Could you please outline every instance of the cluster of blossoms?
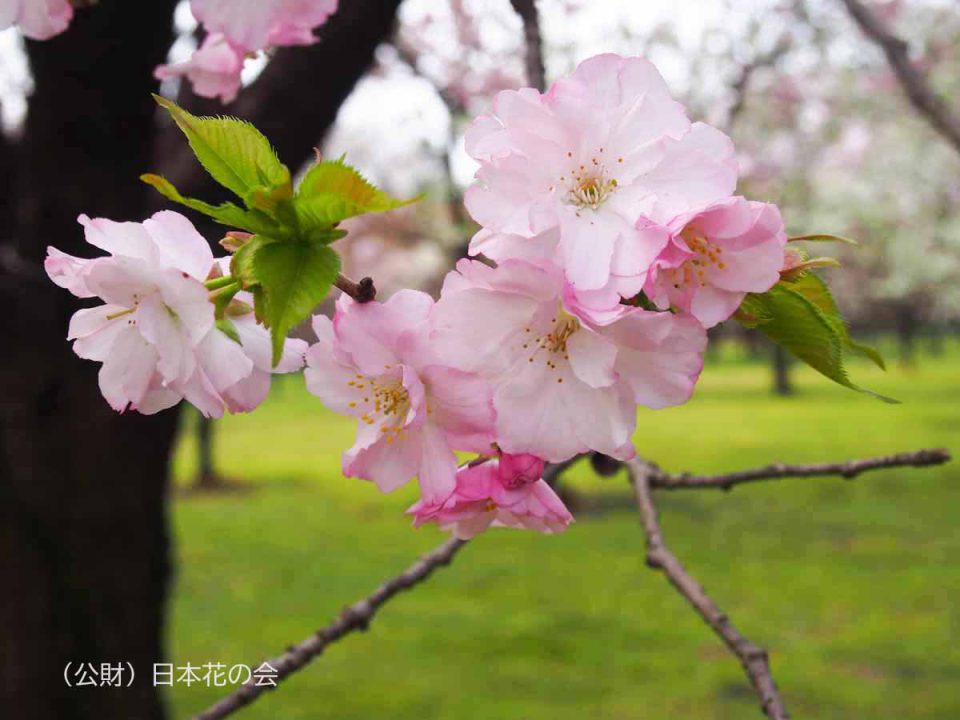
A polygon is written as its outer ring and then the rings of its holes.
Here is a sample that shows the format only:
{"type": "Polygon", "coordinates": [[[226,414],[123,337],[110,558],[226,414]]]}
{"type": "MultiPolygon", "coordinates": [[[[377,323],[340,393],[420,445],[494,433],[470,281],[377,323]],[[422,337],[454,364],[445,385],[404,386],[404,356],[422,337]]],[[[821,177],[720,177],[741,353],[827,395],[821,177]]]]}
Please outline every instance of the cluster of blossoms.
{"type": "Polygon", "coordinates": [[[185,62],[157,67],[155,76],[161,80],[172,77],[187,77],[197,95],[213,98],[218,97],[225,103],[232,102],[241,88],[241,73],[246,58],[273,47],[310,45],[317,41],[314,30],[325,23],[337,10],[339,0],[191,0],[191,9],[196,20],[204,26],[207,34],[199,48],[185,62]]]}
{"type": "Polygon", "coordinates": [[[493,524],[558,533],[573,519],[542,475],[545,462],[562,462],[589,450],[629,460],[638,407],[662,408],[687,402],[701,373],[708,328],[732,316],[748,292],[764,293],[803,258],[784,256],[787,239],[777,207],[733,196],[738,176],[731,141],[714,127],[690,122],[654,67],[644,59],[604,55],[589,59],[543,94],[531,89],[500,92],[491,113],[477,118],[467,134],[467,149],[480,165],[466,207],[481,226],[470,252],[487,260],[463,260],[446,276],[439,301],[422,292],[402,290],[384,302],[359,302],[345,295],[338,300],[333,318],[313,317],[314,345],[288,339],[281,363],[271,370],[269,337],[236,284],[186,219],[172,212],[159,213],[141,225],[81,218],[88,242],[111,255],[84,261],[51,248],[46,269],[54,281],[80,297],[98,296],[107,304],[75,313],[68,332],[78,356],[102,362],[99,383],[113,408],[155,412],[185,398],[207,415],[253,409],[267,394],[270,372],[294,372],[305,362],[306,387],[334,411],[357,419],[356,443],[343,456],[343,474],[371,481],[387,493],[417,477],[422,499],[409,509],[417,525],[433,522],[465,539],[493,524]],[[476,453],[477,459],[458,467],[458,453],[476,453]]]}
{"type": "Polygon", "coordinates": [[[661,408],[687,402],[702,369],[707,329],[732,316],[747,293],[768,291],[780,278],[787,239],[777,207],[733,196],[738,176],[732,143],[722,132],[701,123],[691,123],[654,67],[644,59],[602,55],[588,60],[544,94],[531,89],[500,92],[491,113],[476,119],[467,134],[467,150],[480,164],[475,185],[467,192],[466,207],[481,226],[470,251],[496,264],[464,259],[446,278],[439,301],[407,290],[380,304],[340,299],[334,319],[316,318],[317,343],[308,351],[307,387],[334,410],[358,418],[357,442],[344,456],[344,474],[371,480],[386,492],[417,475],[423,499],[410,509],[417,525],[433,521],[465,538],[492,524],[557,532],[573,519],[541,476],[544,461],[560,462],[591,449],[623,460],[632,457],[637,407],[661,408]],[[479,452],[479,460],[457,469],[456,452],[479,452]]]}

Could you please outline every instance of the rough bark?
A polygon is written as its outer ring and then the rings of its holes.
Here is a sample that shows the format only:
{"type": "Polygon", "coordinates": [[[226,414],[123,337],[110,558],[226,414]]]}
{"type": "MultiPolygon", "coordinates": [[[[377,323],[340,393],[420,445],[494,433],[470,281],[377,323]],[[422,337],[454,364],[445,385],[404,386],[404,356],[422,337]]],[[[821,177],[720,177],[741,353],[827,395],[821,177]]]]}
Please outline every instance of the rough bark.
{"type": "MultiPolygon", "coordinates": [[[[27,44],[36,85],[19,154],[16,197],[17,228],[0,261],[0,294],[4,351],[0,366],[0,611],[6,621],[0,633],[0,708],[19,720],[151,720],[165,715],[151,680],[152,664],[162,659],[162,625],[169,569],[165,503],[167,466],[177,417],[172,411],[151,417],[114,414],[99,395],[95,364],[75,358],[64,338],[69,317],[79,304],[44,278],[41,263],[48,243],[75,254],[89,255],[75,217],[80,213],[139,221],[158,206],[158,199],[135,179],[142,171],[157,170],[180,182],[185,193],[202,194],[208,184],[180,141],[172,153],[174,133],[163,131],[164,144],[155,153],[157,131],[152,70],[164,57],[171,40],[170,21],[175,0],[142,3],[102,0],[94,8],[82,10],[67,33],[48,42],[27,44]],[[63,673],[66,662],[133,662],[138,676],[131,689],[66,688],[63,673]]],[[[399,1],[365,0],[348,4],[326,28],[321,45],[283,51],[230,111],[262,125],[289,164],[308,156],[392,26],[399,1]]]]}
{"type": "Polygon", "coordinates": [[[4,352],[0,362],[0,583],[0,613],[6,619],[0,635],[0,702],[4,715],[24,720],[149,719],[163,717],[162,705],[148,677],[161,652],[160,630],[169,571],[164,511],[166,464],[176,416],[117,416],[99,396],[95,365],[75,358],[64,339],[69,316],[78,306],[70,296],[44,279],[40,264],[49,243],[71,253],[86,254],[76,217],[80,212],[120,219],[141,219],[149,201],[135,177],[150,163],[154,118],[152,71],[170,46],[173,0],[145,3],[103,0],[97,8],[79,12],[71,30],[53,41],[27,44],[35,85],[20,149],[14,205],[18,215],[13,241],[7,248],[0,291],[4,352]],[[131,662],[139,675],[131,688],[67,688],[63,675],[66,662],[131,662]]]}

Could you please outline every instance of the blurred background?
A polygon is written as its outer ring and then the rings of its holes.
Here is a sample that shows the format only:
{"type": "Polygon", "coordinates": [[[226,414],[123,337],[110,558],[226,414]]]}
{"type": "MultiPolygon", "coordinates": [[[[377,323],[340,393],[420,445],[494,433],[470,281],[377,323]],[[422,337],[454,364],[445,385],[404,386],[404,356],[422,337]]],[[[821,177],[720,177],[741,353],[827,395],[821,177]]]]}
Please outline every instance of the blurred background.
{"type": "MultiPolygon", "coordinates": [[[[325,410],[296,377],[278,378],[268,402],[254,414],[204,423],[190,408],[153,417],[115,416],[96,390],[96,367],[76,358],[63,338],[73,304],[40,271],[47,243],[85,256],[77,213],[138,221],[164,205],[135,179],[144,171],[161,171],[187,195],[217,199],[177,132],[158,117],[151,99],[153,66],[186,57],[199,39],[186,2],[101,0],[60,37],[40,44],[0,32],[0,298],[4,306],[0,391],[0,716],[15,718],[189,718],[224,692],[198,684],[155,690],[148,679],[152,662],[254,664],[306,636],[442,538],[434,529],[412,530],[402,511],[415,499],[411,489],[384,497],[370,484],[341,478],[339,454],[352,443],[352,423],[325,410]],[[133,662],[140,676],[130,689],[66,689],[62,674],[67,662],[133,662]]],[[[539,0],[548,82],[599,51],[648,56],[692,115],[727,130],[738,146],[742,194],[781,205],[790,234],[828,232],[857,238],[859,247],[818,245],[816,254],[836,254],[844,267],[825,271],[857,338],[876,343],[888,359],[887,373],[855,360],[850,373],[861,384],[904,401],[892,407],[834,385],[732,324],[715,329],[701,385],[686,407],[640,412],[636,439],[641,452],[670,471],[720,472],[776,462],[820,462],[958,444],[960,406],[960,153],[912,107],[882,52],[863,35],[839,0],[539,0]]],[[[582,461],[562,481],[578,523],[560,537],[494,530],[478,540],[428,585],[388,606],[367,634],[348,638],[240,716],[251,718],[627,718],[740,718],[760,716],[742,670],[682,599],[643,564],[643,537],[624,476],[600,479],[582,461]]],[[[746,634],[771,652],[775,678],[795,718],[960,718],[959,469],[949,466],[886,471],[856,480],[794,480],[661,498],[662,523],[674,550],[746,634]]],[[[434,292],[476,229],[460,202],[476,168],[463,149],[463,131],[500,90],[525,85],[523,27],[509,0],[344,0],[316,46],[280,50],[247,62],[244,91],[225,109],[169,81],[160,90],[196,112],[238,114],[260,126],[292,169],[308,161],[317,145],[329,157],[344,155],[372,180],[398,196],[425,195],[413,207],[350,222],[340,247],[348,276],[373,276],[381,299],[406,286],[434,292]]],[[[960,113],[960,10],[954,0],[887,0],[866,5],[908,44],[912,60],[954,113],[960,113]]],[[[212,243],[223,231],[192,216],[212,243]]]]}

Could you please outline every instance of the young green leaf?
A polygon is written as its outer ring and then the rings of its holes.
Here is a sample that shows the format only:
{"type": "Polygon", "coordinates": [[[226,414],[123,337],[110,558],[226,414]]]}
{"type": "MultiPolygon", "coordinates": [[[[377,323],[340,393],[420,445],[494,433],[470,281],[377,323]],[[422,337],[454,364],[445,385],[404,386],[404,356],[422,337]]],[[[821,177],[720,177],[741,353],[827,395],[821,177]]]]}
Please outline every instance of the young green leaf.
{"type": "Polygon", "coordinates": [[[328,242],[332,242],[336,237],[327,237],[330,230],[343,220],[360,215],[366,212],[364,208],[356,203],[333,193],[321,193],[308,198],[298,197],[294,200],[294,208],[299,226],[304,233],[318,235],[317,240],[324,239],[328,242]]]}
{"type": "Polygon", "coordinates": [[[245,243],[233,254],[230,264],[230,274],[240,281],[242,287],[246,289],[252,288],[258,284],[253,262],[257,250],[265,244],[264,236],[257,236],[253,237],[245,243]]]}
{"type": "Polygon", "coordinates": [[[829,234],[808,234],[810,235],[793,236],[788,239],[789,242],[801,241],[814,242],[839,242],[851,245],[860,245],[856,240],[842,236],[829,234]]]}
{"type": "Polygon", "coordinates": [[[302,215],[307,221],[316,225],[332,225],[359,214],[391,210],[415,202],[416,198],[406,201],[398,200],[369,183],[361,174],[341,160],[316,163],[307,172],[297,188],[295,203],[298,215],[302,215]]]}
{"type": "Polygon", "coordinates": [[[163,177],[153,174],[143,174],[139,178],[147,184],[152,186],[166,198],[209,216],[219,223],[230,227],[245,230],[256,233],[276,233],[278,228],[275,222],[268,216],[257,210],[245,210],[230,202],[225,202],[219,205],[213,205],[197,199],[184,197],[179,192],[172,184],[163,177]]]}
{"type": "Polygon", "coordinates": [[[166,98],[154,95],[156,102],[168,112],[186,136],[195,155],[203,166],[216,181],[245,200],[254,191],[261,188],[273,189],[291,185],[290,172],[279,160],[268,140],[251,124],[240,119],[228,117],[202,117],[194,116],[166,98]]]}
{"type": "Polygon", "coordinates": [[[844,366],[844,349],[852,346],[839,312],[832,316],[822,309],[826,304],[826,298],[813,283],[797,288],[794,283],[780,283],[766,293],[749,295],[748,313],[767,318],[753,325],[775,342],[831,380],[852,389],[869,394],[885,402],[898,402],[858,386],[851,381],[844,366]]]}
{"type": "Polygon", "coordinates": [[[328,246],[298,241],[266,243],[257,247],[252,257],[253,273],[260,287],[262,312],[261,319],[270,327],[273,347],[273,364],[277,363],[280,359],[287,332],[297,324],[308,317],[312,311],[326,296],[340,269],[339,256],[328,246]]]}
{"type": "Polygon", "coordinates": [[[885,361],[880,353],[873,347],[854,341],[850,336],[848,327],[827,285],[819,276],[809,272],[784,284],[798,292],[815,304],[829,322],[831,322],[846,348],[865,356],[882,369],[886,369],[885,361]]]}

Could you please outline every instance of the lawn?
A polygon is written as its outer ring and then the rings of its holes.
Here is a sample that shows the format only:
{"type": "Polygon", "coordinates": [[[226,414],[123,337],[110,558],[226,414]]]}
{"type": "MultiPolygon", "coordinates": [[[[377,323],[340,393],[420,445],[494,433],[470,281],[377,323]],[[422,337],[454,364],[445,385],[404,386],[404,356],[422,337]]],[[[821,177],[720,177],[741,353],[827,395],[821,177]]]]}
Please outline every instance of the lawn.
{"type": "MultiPolygon", "coordinates": [[[[254,720],[451,719],[459,720],[720,719],[760,717],[740,667],[661,576],[644,567],[641,531],[622,477],[600,481],[583,463],[569,473],[569,482],[585,497],[605,496],[605,512],[583,512],[567,534],[551,537],[505,530],[487,532],[424,586],[387,604],[367,633],[348,637],[238,717],[254,720]]],[[[960,463],[929,469],[883,471],[849,482],[836,479],[789,480],[745,486],[728,493],[698,491],[659,496],[664,532],[673,549],[748,637],[768,648],[786,705],[798,719],[960,718],[960,522],[960,463]]],[[[172,506],[178,569],[169,634],[169,650],[175,663],[256,663],[304,637],[444,537],[432,527],[414,531],[402,512],[415,496],[411,490],[384,497],[372,485],[339,476],[339,454],[352,441],[352,425],[327,411],[302,389],[302,378],[287,378],[258,412],[218,423],[217,456],[221,472],[250,484],[250,491],[209,495],[179,494],[172,506]]],[[[669,470],[722,471],[769,463],[828,461],[939,445],[960,451],[960,347],[940,357],[923,357],[913,369],[852,367],[857,381],[904,402],[888,406],[795,368],[798,395],[784,400],[770,396],[768,367],[732,358],[710,361],[694,399],[686,407],[639,413],[637,440],[642,451],[669,470]]],[[[170,696],[175,718],[186,718],[218,698],[223,689],[176,686],[170,696]]],[[[181,483],[193,473],[191,433],[185,432],[174,467],[181,483]]]]}

